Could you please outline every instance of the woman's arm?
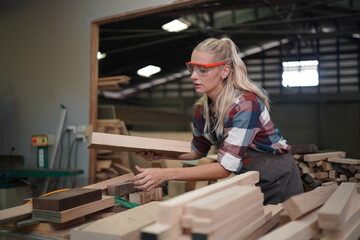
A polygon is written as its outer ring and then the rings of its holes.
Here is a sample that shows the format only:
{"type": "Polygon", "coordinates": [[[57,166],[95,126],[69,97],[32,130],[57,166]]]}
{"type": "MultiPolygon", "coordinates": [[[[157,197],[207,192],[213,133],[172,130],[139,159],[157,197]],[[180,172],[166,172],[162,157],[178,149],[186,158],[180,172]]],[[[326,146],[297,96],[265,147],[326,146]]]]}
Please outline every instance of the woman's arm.
{"type": "Polygon", "coordinates": [[[141,172],[132,179],[136,189],[148,191],[158,186],[166,181],[173,180],[184,180],[188,181],[193,180],[197,181],[202,180],[210,180],[224,178],[229,176],[231,172],[225,169],[218,163],[211,163],[209,164],[201,165],[193,167],[181,168],[141,168],[136,165],[136,169],[141,172]]]}

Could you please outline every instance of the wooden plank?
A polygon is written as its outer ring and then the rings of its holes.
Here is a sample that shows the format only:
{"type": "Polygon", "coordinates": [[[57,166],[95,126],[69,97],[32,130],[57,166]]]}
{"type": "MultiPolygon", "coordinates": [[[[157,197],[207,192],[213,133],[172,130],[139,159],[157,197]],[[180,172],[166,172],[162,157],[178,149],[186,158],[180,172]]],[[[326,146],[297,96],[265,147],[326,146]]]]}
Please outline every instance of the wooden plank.
{"type": "Polygon", "coordinates": [[[272,231],[264,236],[259,238],[259,240],[307,240],[311,239],[318,234],[317,220],[317,216],[319,209],[312,212],[297,220],[288,223],[272,231]]]}
{"type": "Polygon", "coordinates": [[[104,133],[93,132],[90,141],[88,148],[93,149],[100,149],[119,150],[133,152],[146,151],[150,151],[171,157],[175,157],[181,154],[190,152],[190,142],[179,141],[175,140],[169,140],[152,138],[132,136],[121,135],[104,133]]]}
{"type": "Polygon", "coordinates": [[[229,188],[207,196],[207,197],[191,202],[185,205],[185,214],[187,214],[202,218],[210,218],[214,221],[221,220],[225,215],[232,214],[237,205],[242,202],[247,202],[246,199],[250,198],[252,199],[258,196],[262,198],[261,200],[263,201],[263,195],[259,187],[245,186],[235,186],[230,188],[229,188]]]}
{"type": "MultiPolygon", "coordinates": [[[[353,196],[349,202],[348,207],[344,221],[336,228],[334,229],[323,229],[324,237],[331,237],[331,239],[356,239],[349,237],[354,233],[352,232],[357,231],[357,225],[359,228],[360,222],[360,195],[358,194],[353,195],[353,196]]],[[[360,236],[360,232],[359,234],[355,236],[360,236]]]]}
{"type": "Polygon", "coordinates": [[[12,221],[20,220],[25,219],[30,217],[32,212],[33,208],[32,204],[24,204],[26,205],[22,205],[5,209],[1,210],[0,211],[0,224],[12,221]]]}
{"type": "Polygon", "coordinates": [[[183,194],[168,200],[160,203],[158,212],[157,221],[166,224],[170,224],[177,221],[183,215],[184,209],[185,204],[198,199],[203,198],[208,195],[231,187],[239,185],[248,186],[254,186],[259,180],[259,172],[255,171],[249,171],[249,172],[235,176],[226,180],[212,184],[196,190],[189,192],[183,194]]]}
{"type": "Polygon", "coordinates": [[[283,205],[284,208],[292,220],[298,219],[298,218],[323,205],[335,191],[339,187],[335,184],[325,187],[318,187],[314,190],[293,196],[284,202],[283,205]]]}
{"type": "Polygon", "coordinates": [[[191,215],[192,219],[192,228],[191,226],[192,231],[196,233],[207,234],[218,231],[221,229],[226,229],[228,225],[232,225],[235,222],[243,221],[249,224],[253,220],[255,220],[263,215],[264,215],[263,198],[256,198],[258,199],[249,198],[244,201],[240,201],[237,203],[246,202],[246,208],[233,206],[228,208],[232,209],[231,214],[226,214],[220,217],[212,218],[201,218],[196,215],[191,215]]]}
{"type": "Polygon", "coordinates": [[[128,195],[135,192],[134,184],[131,182],[122,182],[124,183],[119,183],[108,185],[107,190],[107,195],[116,195],[121,196],[128,195]]]}
{"type": "Polygon", "coordinates": [[[98,78],[99,83],[100,82],[109,81],[114,81],[127,82],[131,80],[132,79],[128,76],[124,75],[120,75],[118,76],[104,77],[98,78]]]}
{"type": "Polygon", "coordinates": [[[304,157],[304,161],[309,162],[314,162],[328,159],[329,158],[344,158],[346,154],[346,153],[341,151],[338,151],[334,152],[327,152],[323,153],[305,154],[304,157]]]}
{"type": "Polygon", "coordinates": [[[131,180],[135,175],[133,173],[129,173],[120,176],[97,183],[83,187],[83,188],[100,189],[104,190],[107,189],[107,186],[112,184],[124,182],[131,180]]]}
{"type": "Polygon", "coordinates": [[[33,210],[32,215],[32,219],[43,221],[57,223],[63,223],[89,214],[92,213],[114,206],[114,198],[111,196],[102,196],[101,200],[82,205],[77,207],[62,211],[58,212],[57,211],[37,210],[33,210]]]}
{"type": "Polygon", "coordinates": [[[267,212],[266,214],[262,213],[261,215],[256,214],[250,217],[246,216],[242,216],[238,217],[237,221],[233,222],[225,228],[220,229],[217,231],[210,234],[192,233],[193,240],[221,240],[225,239],[230,240],[234,240],[243,239],[248,236],[258,228],[266,222],[271,219],[271,212],[267,212]],[[240,221],[239,218],[241,217],[247,220],[244,221],[240,221]]]}
{"type": "Polygon", "coordinates": [[[63,191],[49,195],[41,197],[35,198],[33,200],[33,209],[41,210],[56,211],[62,211],[79,206],[85,204],[95,201],[102,200],[102,193],[101,189],[91,189],[79,188],[75,188],[65,191],[63,191]]]}
{"type": "Polygon", "coordinates": [[[338,226],[344,221],[348,203],[351,198],[356,192],[356,183],[343,182],[320,209],[318,219],[319,217],[319,227],[326,229],[332,229],[338,226]]]}
{"type": "Polygon", "coordinates": [[[360,164],[360,159],[343,158],[335,157],[330,157],[329,159],[328,157],[328,162],[332,162],[344,164],[360,164]]]}
{"type": "Polygon", "coordinates": [[[100,239],[105,240],[129,240],[140,239],[141,229],[150,224],[154,222],[158,204],[158,202],[150,202],[152,203],[145,204],[116,214],[73,229],[71,232],[71,240],[98,240],[100,239]]]}

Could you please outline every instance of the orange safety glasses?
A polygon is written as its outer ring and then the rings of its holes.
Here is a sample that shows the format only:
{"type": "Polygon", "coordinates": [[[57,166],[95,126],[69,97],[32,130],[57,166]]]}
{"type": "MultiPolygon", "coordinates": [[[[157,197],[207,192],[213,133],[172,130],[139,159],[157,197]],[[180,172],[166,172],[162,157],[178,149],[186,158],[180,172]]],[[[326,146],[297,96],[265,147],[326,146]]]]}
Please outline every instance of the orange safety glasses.
{"type": "Polygon", "coordinates": [[[191,75],[195,70],[198,75],[205,75],[210,74],[212,68],[215,67],[222,65],[226,65],[227,64],[223,62],[208,64],[204,64],[188,62],[185,64],[187,68],[191,75]]]}

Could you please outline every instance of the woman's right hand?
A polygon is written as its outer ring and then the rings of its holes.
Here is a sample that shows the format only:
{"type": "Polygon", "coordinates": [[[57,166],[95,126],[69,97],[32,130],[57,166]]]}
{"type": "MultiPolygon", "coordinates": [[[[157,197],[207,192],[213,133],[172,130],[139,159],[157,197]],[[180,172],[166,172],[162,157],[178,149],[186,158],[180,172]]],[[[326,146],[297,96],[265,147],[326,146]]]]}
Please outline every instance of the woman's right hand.
{"type": "Polygon", "coordinates": [[[134,154],[143,158],[148,161],[158,160],[159,159],[163,158],[163,156],[150,151],[144,151],[140,152],[137,152],[134,154]]]}

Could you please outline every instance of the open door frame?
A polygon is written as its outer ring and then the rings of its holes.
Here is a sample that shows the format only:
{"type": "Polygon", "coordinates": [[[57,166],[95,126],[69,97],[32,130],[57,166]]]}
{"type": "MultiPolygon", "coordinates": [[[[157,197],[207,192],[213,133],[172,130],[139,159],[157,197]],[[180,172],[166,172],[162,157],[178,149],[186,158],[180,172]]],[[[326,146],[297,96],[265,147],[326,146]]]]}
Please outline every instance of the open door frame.
{"type": "MultiPolygon", "coordinates": [[[[91,22],[91,30],[90,69],[90,124],[95,132],[96,130],[97,117],[98,101],[97,91],[98,81],[98,65],[97,54],[99,47],[99,37],[100,25],[115,22],[148,15],[154,14],[171,10],[191,4],[197,4],[207,2],[211,0],[178,0],[171,3],[153,7],[150,7],[120,14],[107,17],[100,19],[95,20],[91,22]]],[[[91,148],[89,158],[89,184],[95,183],[96,163],[96,151],[91,148]]]]}

